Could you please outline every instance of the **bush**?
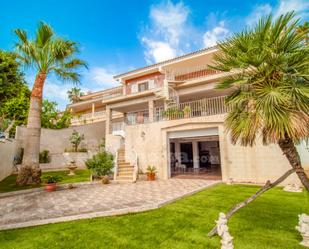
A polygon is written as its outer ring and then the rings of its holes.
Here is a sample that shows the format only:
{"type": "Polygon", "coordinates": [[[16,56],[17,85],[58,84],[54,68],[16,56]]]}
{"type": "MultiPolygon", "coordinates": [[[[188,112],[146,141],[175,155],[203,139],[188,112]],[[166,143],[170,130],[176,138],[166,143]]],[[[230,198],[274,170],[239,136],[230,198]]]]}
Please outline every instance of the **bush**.
{"type": "Polygon", "coordinates": [[[39,163],[49,163],[50,161],[49,151],[47,150],[42,150],[44,151],[40,152],[39,157],[39,163]]]}
{"type": "Polygon", "coordinates": [[[70,138],[70,141],[73,146],[74,152],[78,152],[78,148],[80,144],[82,141],[83,139],[84,141],[84,134],[81,134],[75,130],[74,129],[70,138]]]}
{"type": "Polygon", "coordinates": [[[51,175],[47,175],[43,177],[42,180],[47,184],[56,183],[62,180],[62,177],[57,175],[53,176],[51,175]]]}
{"type": "Polygon", "coordinates": [[[87,168],[91,170],[93,173],[94,174],[98,176],[105,176],[110,174],[111,173],[114,166],[114,158],[112,154],[106,151],[101,151],[95,155],[90,159],[87,160],[85,164],[86,164],[87,168]]]}

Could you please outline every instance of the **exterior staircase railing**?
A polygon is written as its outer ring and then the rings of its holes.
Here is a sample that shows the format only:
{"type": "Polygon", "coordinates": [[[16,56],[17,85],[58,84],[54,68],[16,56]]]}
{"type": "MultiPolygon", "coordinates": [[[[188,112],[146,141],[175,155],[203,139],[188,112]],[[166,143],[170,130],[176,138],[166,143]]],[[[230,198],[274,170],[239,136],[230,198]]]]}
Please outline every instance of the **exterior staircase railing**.
{"type": "Polygon", "coordinates": [[[132,150],[133,156],[134,154],[134,158],[133,167],[134,167],[133,174],[133,182],[136,182],[137,180],[139,168],[138,165],[138,156],[136,152],[137,151],[132,150]]]}
{"type": "Polygon", "coordinates": [[[117,149],[114,159],[114,180],[118,179],[117,178],[118,170],[118,151],[117,149]]]}

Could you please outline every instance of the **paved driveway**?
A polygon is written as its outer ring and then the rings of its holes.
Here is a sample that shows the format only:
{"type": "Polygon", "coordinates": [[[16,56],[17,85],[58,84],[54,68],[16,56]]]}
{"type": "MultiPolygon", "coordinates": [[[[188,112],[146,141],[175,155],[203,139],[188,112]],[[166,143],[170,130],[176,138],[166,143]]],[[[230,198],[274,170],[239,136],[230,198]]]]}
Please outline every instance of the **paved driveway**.
{"type": "Polygon", "coordinates": [[[97,184],[81,186],[77,188],[58,191],[50,193],[44,192],[37,192],[2,198],[0,198],[0,230],[13,228],[22,227],[66,221],[85,218],[89,218],[123,214],[133,212],[137,212],[154,209],[182,197],[199,191],[218,182],[217,181],[178,179],[164,180],[151,182],[145,181],[138,182],[134,184],[130,183],[126,184],[111,184],[107,185],[97,184]]]}

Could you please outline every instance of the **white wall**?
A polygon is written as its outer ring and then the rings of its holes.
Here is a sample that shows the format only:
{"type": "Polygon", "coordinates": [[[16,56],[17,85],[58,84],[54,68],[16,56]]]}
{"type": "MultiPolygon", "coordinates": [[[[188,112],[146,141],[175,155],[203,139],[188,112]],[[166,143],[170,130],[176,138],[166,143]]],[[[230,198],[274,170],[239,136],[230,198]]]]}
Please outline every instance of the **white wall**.
{"type": "MultiPolygon", "coordinates": [[[[98,122],[96,123],[71,127],[63,129],[56,130],[52,129],[41,129],[41,136],[40,151],[48,150],[51,157],[51,162],[46,164],[41,164],[40,166],[42,170],[53,170],[66,168],[65,162],[67,162],[63,156],[65,149],[71,148],[72,144],[70,143],[69,139],[74,129],[75,130],[84,135],[85,140],[82,141],[81,146],[86,148],[91,151],[96,151],[99,145],[105,137],[105,122],[98,122]]],[[[17,127],[16,134],[16,139],[23,148],[26,132],[26,127],[17,127]]],[[[82,168],[86,166],[79,164],[78,163],[78,167],[82,168]]]]}
{"type": "Polygon", "coordinates": [[[9,141],[7,140],[4,142],[0,142],[0,181],[2,180],[11,174],[13,169],[13,160],[16,148],[16,143],[13,139],[13,141],[9,141]]]}

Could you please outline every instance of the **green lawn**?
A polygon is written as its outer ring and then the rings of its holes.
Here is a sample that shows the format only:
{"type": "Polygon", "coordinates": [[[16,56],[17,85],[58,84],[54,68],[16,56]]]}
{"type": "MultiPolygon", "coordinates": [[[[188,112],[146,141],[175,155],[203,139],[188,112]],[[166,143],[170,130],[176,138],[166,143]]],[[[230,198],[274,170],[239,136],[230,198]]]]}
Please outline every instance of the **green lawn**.
{"type": "MultiPolygon", "coordinates": [[[[238,185],[227,186],[222,184],[156,210],[142,213],[113,217],[100,218],[61,223],[0,232],[0,247],[7,249],[39,249],[44,248],[63,249],[72,248],[76,249],[115,248],[132,249],[149,248],[184,249],[191,248],[216,249],[220,248],[219,237],[208,238],[207,233],[212,227],[219,212],[228,210],[231,206],[247,197],[256,191],[258,187],[238,185]]],[[[297,215],[304,212],[309,213],[309,193],[287,193],[278,188],[265,194],[257,200],[237,213],[229,222],[230,231],[234,239],[235,249],[305,249],[298,244],[302,238],[294,228],[298,221],[297,215]]]]}
{"type": "MultiPolygon", "coordinates": [[[[58,184],[70,183],[86,181],[89,181],[90,177],[90,171],[88,170],[76,170],[76,175],[74,176],[68,176],[68,171],[63,171],[43,172],[42,175],[43,178],[46,175],[58,175],[62,177],[62,181],[58,184]]],[[[43,185],[45,184],[43,183],[39,186],[38,185],[24,186],[20,186],[16,185],[16,175],[11,175],[4,179],[0,182],[0,193],[8,192],[13,191],[39,187],[43,185]]]]}

